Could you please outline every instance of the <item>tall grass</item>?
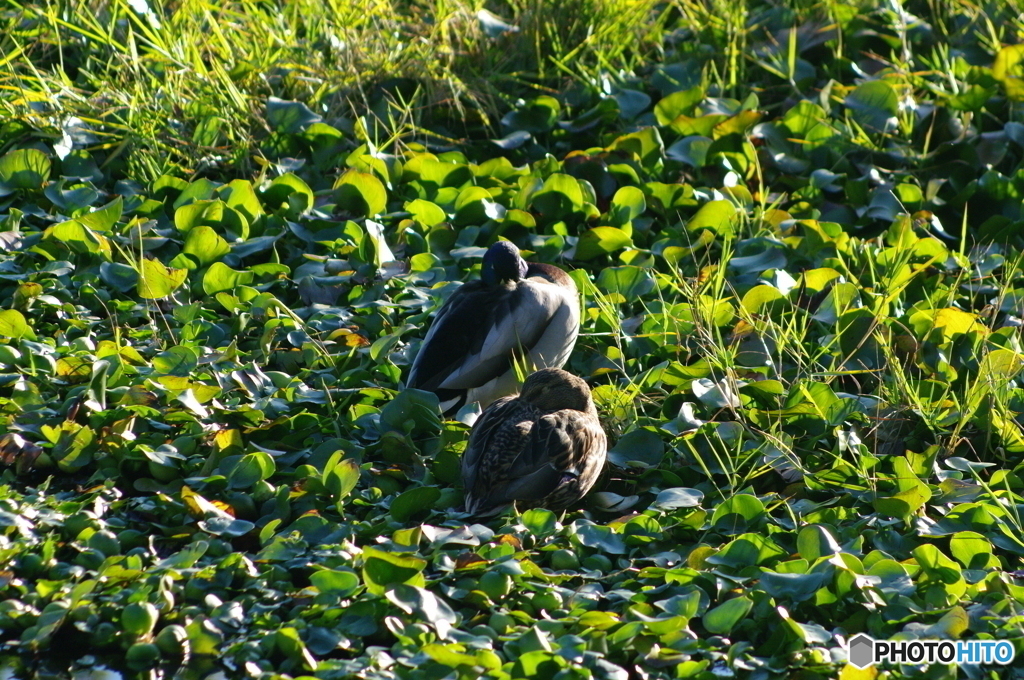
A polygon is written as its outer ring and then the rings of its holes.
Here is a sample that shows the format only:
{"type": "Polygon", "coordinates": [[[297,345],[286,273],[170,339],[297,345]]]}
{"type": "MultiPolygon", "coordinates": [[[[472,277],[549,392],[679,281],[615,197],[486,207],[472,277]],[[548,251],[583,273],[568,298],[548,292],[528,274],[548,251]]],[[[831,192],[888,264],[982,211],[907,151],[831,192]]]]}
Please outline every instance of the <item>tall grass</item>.
{"type": "Polygon", "coordinates": [[[481,22],[484,0],[252,0],[157,2],[150,0],[51,0],[40,3],[9,0],[0,13],[0,115],[55,134],[72,115],[106,132],[104,142],[113,161],[127,163],[126,174],[141,179],[169,172],[185,174],[222,164],[249,171],[256,141],[268,134],[262,106],[268,96],[299,100],[344,130],[359,115],[376,116],[383,125],[415,131],[418,124],[442,127],[442,134],[458,136],[470,128],[497,132],[497,117],[519,97],[539,88],[559,87],[577,77],[594,83],[601,72],[620,77],[656,53],[661,41],[661,22],[651,21],[655,0],[508,0],[489,7],[509,28],[497,31],[481,22]]]}

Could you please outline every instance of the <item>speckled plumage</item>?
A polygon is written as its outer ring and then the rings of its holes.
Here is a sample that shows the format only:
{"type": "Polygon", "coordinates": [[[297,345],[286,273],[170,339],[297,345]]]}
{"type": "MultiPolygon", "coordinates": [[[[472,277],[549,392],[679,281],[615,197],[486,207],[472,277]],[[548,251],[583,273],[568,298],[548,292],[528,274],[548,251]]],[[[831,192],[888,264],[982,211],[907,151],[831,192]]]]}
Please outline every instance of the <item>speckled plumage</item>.
{"type": "Polygon", "coordinates": [[[520,394],[499,399],[486,409],[474,426],[462,463],[467,512],[479,517],[495,516],[515,502],[521,507],[564,508],[578,501],[589,491],[597,480],[606,458],[607,442],[586,382],[560,369],[550,368],[537,371],[528,377],[520,394]]]}
{"type": "Polygon", "coordinates": [[[451,416],[464,404],[478,400],[483,408],[496,399],[514,392],[517,384],[513,362],[519,359],[536,368],[561,367],[568,358],[576,341],[579,325],[579,306],[577,290],[571,278],[556,266],[524,261],[513,244],[503,241],[492,245],[485,257],[482,279],[465,284],[453,293],[437,313],[414,361],[407,383],[410,387],[432,391],[438,394],[444,412],[451,416]]]}

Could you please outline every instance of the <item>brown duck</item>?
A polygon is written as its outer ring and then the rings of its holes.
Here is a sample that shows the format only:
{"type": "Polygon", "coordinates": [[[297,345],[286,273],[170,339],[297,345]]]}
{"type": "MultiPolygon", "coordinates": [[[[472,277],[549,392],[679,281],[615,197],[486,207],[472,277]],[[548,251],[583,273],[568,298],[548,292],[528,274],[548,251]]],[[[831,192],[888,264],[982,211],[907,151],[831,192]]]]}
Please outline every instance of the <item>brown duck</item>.
{"type": "Polygon", "coordinates": [[[466,511],[477,517],[496,516],[517,501],[520,507],[543,507],[561,509],[578,501],[592,488],[605,463],[607,443],[589,388],[583,380],[557,368],[547,368],[535,372],[527,378],[519,395],[505,397],[494,402],[484,411],[474,426],[462,463],[466,511]]]}

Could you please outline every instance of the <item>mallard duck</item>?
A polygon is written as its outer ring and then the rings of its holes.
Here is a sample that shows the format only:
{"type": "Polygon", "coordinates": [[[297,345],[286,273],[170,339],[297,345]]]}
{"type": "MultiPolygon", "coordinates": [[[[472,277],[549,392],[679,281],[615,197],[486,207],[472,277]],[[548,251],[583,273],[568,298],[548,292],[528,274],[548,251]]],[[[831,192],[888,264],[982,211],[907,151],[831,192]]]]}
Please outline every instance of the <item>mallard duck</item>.
{"type": "Polygon", "coordinates": [[[520,507],[563,508],[581,499],[594,485],[606,461],[607,441],[587,384],[579,378],[559,369],[550,368],[537,371],[527,378],[519,395],[501,398],[490,405],[475,423],[462,463],[466,511],[477,517],[487,517],[499,514],[514,502],[520,501],[520,507]]]}
{"type": "Polygon", "coordinates": [[[561,367],[569,357],[578,335],[580,311],[576,286],[566,273],[554,265],[526,262],[515,245],[506,240],[492,244],[484,256],[481,279],[464,284],[446,301],[437,314],[414,361],[407,383],[409,387],[436,392],[445,415],[453,415],[466,403],[479,402],[482,409],[497,398],[516,392],[517,381],[513,361],[522,360],[532,368],[561,367]]]}

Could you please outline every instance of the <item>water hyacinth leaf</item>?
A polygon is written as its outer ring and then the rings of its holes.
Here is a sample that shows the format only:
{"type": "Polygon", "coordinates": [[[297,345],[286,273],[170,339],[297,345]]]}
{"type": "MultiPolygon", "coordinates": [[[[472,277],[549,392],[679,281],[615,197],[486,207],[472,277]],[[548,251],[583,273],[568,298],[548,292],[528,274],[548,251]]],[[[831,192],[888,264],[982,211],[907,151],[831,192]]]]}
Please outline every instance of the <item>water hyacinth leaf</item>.
{"type": "Polygon", "coordinates": [[[623,301],[637,300],[655,288],[655,282],[652,276],[643,268],[631,265],[616,267],[609,267],[602,270],[597,280],[597,287],[606,293],[620,295],[623,301]]]}
{"type": "Polygon", "coordinates": [[[405,583],[399,583],[388,589],[386,593],[387,599],[408,614],[413,614],[432,625],[441,639],[445,639],[453,626],[458,624],[459,616],[444,600],[430,591],[416,585],[405,583]]]}
{"type": "Polygon", "coordinates": [[[730,599],[710,610],[702,618],[702,623],[705,629],[712,634],[721,635],[728,635],[738,623],[746,617],[753,605],[753,601],[744,596],[738,596],[730,599]]]}
{"type": "Polygon", "coordinates": [[[250,521],[228,517],[222,517],[218,516],[197,522],[199,528],[207,533],[219,536],[225,536],[230,538],[242,536],[248,533],[254,529],[256,525],[250,521]]]}
{"type": "Polygon", "coordinates": [[[627,120],[631,120],[635,118],[645,111],[651,105],[651,97],[645,93],[637,90],[627,89],[621,89],[616,91],[613,96],[617,104],[621,116],[627,120]]]}
{"type": "Polygon", "coordinates": [[[436,394],[423,390],[405,389],[380,410],[380,421],[383,428],[415,435],[436,433],[440,428],[441,424],[438,398],[436,394]]]}
{"type": "Polygon", "coordinates": [[[371,547],[363,548],[362,556],[363,560],[362,575],[364,584],[369,592],[379,595],[384,595],[389,586],[404,584],[412,586],[423,587],[426,583],[422,573],[428,563],[421,558],[405,554],[391,553],[371,547]]]}
{"type": "Polygon", "coordinates": [[[0,158],[0,191],[23,190],[37,190],[42,188],[44,184],[49,178],[52,164],[48,156],[37,149],[29,148],[9,151],[0,158]]]}
{"type": "Polygon", "coordinates": [[[747,494],[738,494],[731,497],[716,507],[711,519],[712,526],[748,526],[755,525],[764,519],[765,507],[761,500],[754,496],[747,494]]]}
{"type": "Polygon", "coordinates": [[[385,212],[387,200],[387,192],[382,182],[374,175],[354,170],[348,170],[335,183],[333,188],[336,202],[338,207],[350,213],[366,217],[371,217],[385,212]]]}
{"type": "Polygon", "coordinates": [[[581,208],[583,204],[583,194],[579,184],[575,178],[569,175],[560,173],[554,173],[545,180],[542,188],[532,196],[531,201],[533,207],[547,217],[554,219],[560,219],[581,208]]]}
{"type": "Polygon", "coordinates": [[[378,268],[382,267],[384,263],[393,262],[395,258],[384,237],[384,225],[368,219],[364,221],[365,234],[360,244],[360,256],[366,261],[378,268]]]}
{"type": "Polygon", "coordinates": [[[100,277],[103,282],[120,292],[125,293],[135,288],[138,282],[139,275],[137,271],[128,265],[111,262],[102,262],[99,268],[100,277]]]}
{"type": "Polygon", "coordinates": [[[262,451],[257,451],[245,455],[237,462],[228,475],[228,484],[230,488],[239,489],[247,489],[252,487],[255,483],[271,477],[276,470],[276,465],[270,455],[262,451]]]}
{"type": "Polygon", "coordinates": [[[698,400],[707,405],[716,408],[739,408],[742,404],[736,384],[725,377],[717,383],[707,378],[702,378],[691,382],[691,389],[698,400]]]}
{"type": "Polygon", "coordinates": [[[797,535],[797,545],[800,556],[805,559],[813,562],[821,557],[830,556],[842,551],[842,548],[828,529],[821,525],[810,525],[802,528],[797,535]]]}
{"type": "Polygon", "coordinates": [[[284,656],[292,661],[300,664],[302,668],[312,671],[317,669],[317,661],[308,650],[299,633],[294,627],[284,627],[278,629],[274,635],[274,643],[284,656]]]}
{"type": "Polygon", "coordinates": [[[1024,101],[1024,45],[1015,44],[1002,47],[997,54],[992,67],[992,76],[1004,86],[1008,98],[1013,101],[1024,101]]]}
{"type": "Polygon", "coordinates": [[[659,125],[667,126],[680,115],[692,115],[694,109],[704,98],[704,89],[698,86],[693,88],[672,93],[660,100],[655,106],[655,115],[659,125]]]}
{"type": "Polygon", "coordinates": [[[340,597],[348,597],[358,589],[360,583],[358,575],[351,571],[347,571],[328,569],[321,569],[310,575],[310,582],[321,592],[335,594],[340,597]]]}
{"type": "Polygon", "coordinates": [[[642,215],[646,208],[646,202],[644,194],[639,188],[631,186],[625,186],[618,189],[612,199],[610,213],[616,225],[621,226],[642,215]]]}
{"type": "Polygon", "coordinates": [[[950,540],[950,554],[967,569],[985,569],[992,566],[992,545],[983,535],[972,531],[961,531],[953,535],[950,540]]]}
{"type": "Polygon", "coordinates": [[[873,131],[883,131],[895,124],[895,117],[899,110],[899,99],[894,87],[884,80],[871,80],[858,85],[844,100],[845,105],[850,109],[854,118],[860,125],[873,131]]]}
{"type": "Polygon", "coordinates": [[[139,276],[137,287],[139,296],[145,299],[161,299],[167,297],[181,286],[186,280],[188,273],[188,269],[175,269],[167,267],[157,260],[143,259],[137,272],[139,276]]]}
{"type": "Polygon", "coordinates": [[[14,339],[27,338],[35,341],[36,337],[32,329],[29,325],[25,317],[19,310],[0,310],[0,336],[14,339]]]}
{"type": "Polygon", "coordinates": [[[174,221],[179,232],[185,233],[198,226],[208,226],[223,234],[231,240],[248,238],[249,226],[247,220],[237,211],[229,207],[222,201],[217,199],[192,202],[175,210],[174,221]]]}
{"type": "Polygon", "coordinates": [[[692,232],[704,229],[708,229],[721,236],[733,234],[733,221],[736,215],[736,209],[731,202],[724,200],[716,200],[705,203],[687,223],[687,229],[692,232]]]}
{"type": "Polygon", "coordinates": [[[576,248],[576,260],[589,260],[599,256],[613,253],[621,249],[632,245],[632,238],[619,228],[605,226],[599,226],[586,231],[580,238],[576,248]]]}
{"type": "Polygon", "coordinates": [[[829,583],[833,577],[831,569],[808,573],[778,573],[762,568],[760,576],[762,586],[767,593],[777,600],[783,599],[793,602],[802,602],[814,596],[816,592],[829,583]]]}
{"type": "Polygon", "coordinates": [[[301,214],[313,207],[315,200],[315,195],[304,180],[293,173],[285,173],[274,179],[260,194],[263,201],[272,213],[283,209],[287,212],[301,214]]]}
{"type": "Polygon", "coordinates": [[[404,523],[419,513],[429,510],[441,496],[441,490],[436,487],[418,487],[407,490],[393,500],[389,511],[396,521],[404,523]]]}
{"type": "Polygon", "coordinates": [[[314,123],[321,122],[321,117],[309,109],[304,103],[296,101],[287,101],[272,96],[267,99],[265,115],[267,122],[273,130],[287,134],[298,134],[314,123]]]}
{"type": "Polygon", "coordinates": [[[202,267],[219,259],[231,251],[227,242],[210,227],[204,226],[197,226],[187,232],[182,252],[193,257],[202,267]]]}
{"type": "Polygon", "coordinates": [[[524,526],[535,536],[541,537],[549,535],[557,531],[558,525],[554,512],[544,508],[532,508],[523,513],[521,520],[524,526]]]}
{"type": "Polygon", "coordinates": [[[681,487],[666,489],[659,492],[652,506],[662,510],[672,510],[680,508],[693,507],[698,507],[703,499],[704,495],[700,490],[681,487]]]}
{"type": "Polygon", "coordinates": [[[433,227],[444,222],[447,217],[443,209],[434,203],[423,199],[416,199],[406,203],[404,209],[411,213],[413,219],[427,227],[433,227]]]}
{"type": "Polygon", "coordinates": [[[342,453],[337,451],[329,462],[323,475],[322,482],[324,486],[334,499],[336,504],[340,507],[345,499],[358,485],[360,474],[360,468],[357,462],[351,459],[341,459],[342,453]]]}
{"type": "Polygon", "coordinates": [[[491,140],[492,143],[504,150],[513,150],[521,147],[532,139],[531,133],[525,130],[515,130],[501,138],[491,140]]]}
{"type": "Polygon", "coordinates": [[[645,428],[638,428],[622,436],[608,452],[608,461],[615,465],[625,468],[635,465],[643,467],[656,467],[664,457],[665,445],[661,438],[654,432],[645,428]]]}
{"type": "Polygon", "coordinates": [[[46,234],[64,243],[76,253],[110,253],[110,244],[105,237],[89,228],[77,220],[70,220],[55,225],[47,230],[46,234]]]}
{"type": "Polygon", "coordinates": [[[591,524],[581,524],[577,521],[573,526],[576,537],[582,545],[600,550],[607,553],[616,555],[627,553],[627,548],[622,536],[614,532],[611,527],[591,524]]]}
{"type": "Polygon", "coordinates": [[[524,106],[510,112],[503,117],[501,122],[503,126],[511,131],[523,131],[536,134],[550,131],[555,125],[561,109],[559,101],[552,97],[544,95],[527,102],[524,106]]]}
{"type": "Polygon", "coordinates": [[[104,206],[98,209],[77,217],[76,219],[86,227],[95,231],[106,232],[110,231],[118,222],[121,218],[123,211],[123,198],[119,196],[104,206]]]}
{"type": "Polygon", "coordinates": [[[252,284],[255,274],[250,271],[237,271],[220,262],[214,262],[204,274],[202,284],[204,293],[211,296],[221,292],[233,291],[237,286],[252,284]]]}

